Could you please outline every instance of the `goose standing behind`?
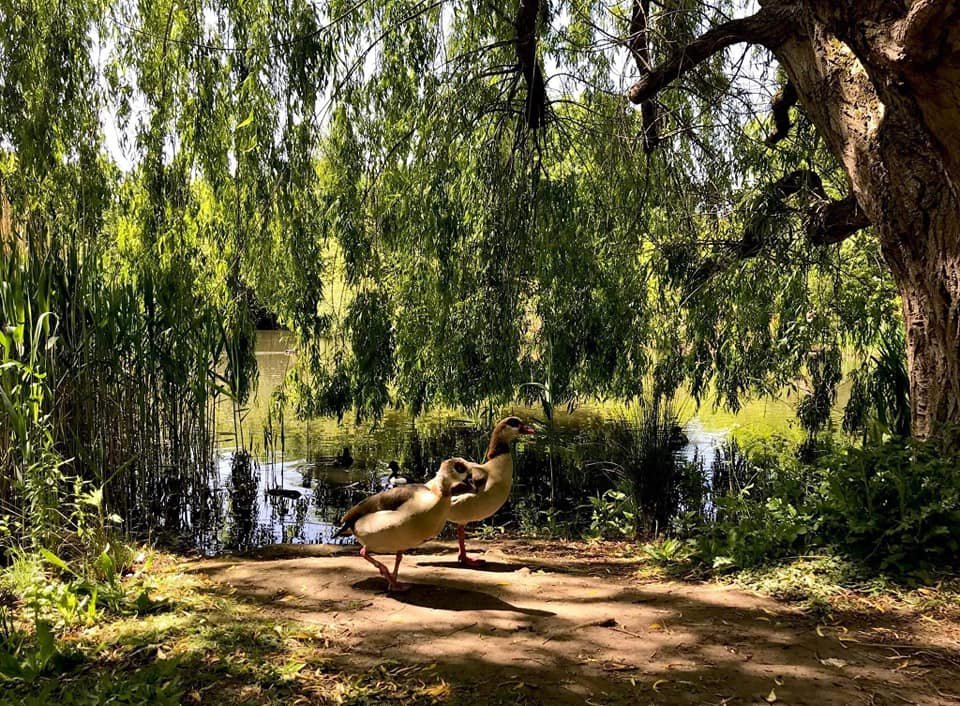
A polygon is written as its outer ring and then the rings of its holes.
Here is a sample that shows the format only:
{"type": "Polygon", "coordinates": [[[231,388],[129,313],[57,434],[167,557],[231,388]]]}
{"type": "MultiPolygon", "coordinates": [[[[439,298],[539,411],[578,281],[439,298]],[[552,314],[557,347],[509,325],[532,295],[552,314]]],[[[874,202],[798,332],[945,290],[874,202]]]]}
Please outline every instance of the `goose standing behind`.
{"type": "Polygon", "coordinates": [[[534,429],[517,417],[510,416],[500,421],[492,432],[484,464],[470,464],[471,479],[476,491],[456,495],[451,502],[448,520],[458,525],[459,562],[471,566],[482,566],[484,561],[467,557],[465,545],[465,523],[482,520],[493,515],[506,501],[512,488],[513,466],[510,443],[521,436],[534,434],[534,429]]]}
{"type": "Polygon", "coordinates": [[[408,480],[406,478],[399,475],[400,471],[399,465],[396,460],[391,460],[388,464],[388,466],[390,473],[387,479],[387,483],[391,486],[394,487],[407,484],[408,480]]]}
{"type": "Polygon", "coordinates": [[[437,535],[445,524],[453,490],[464,483],[468,491],[474,489],[469,479],[470,470],[467,462],[459,457],[443,461],[436,475],[425,484],[411,484],[394,487],[367,498],[349,510],[342,519],[342,525],[334,537],[344,536],[352,533],[362,544],[360,555],[375,566],[386,580],[390,591],[404,591],[410,586],[396,581],[403,552],[437,535]],[[396,559],[392,574],[385,565],[371,556],[374,553],[395,553],[396,559]]]}

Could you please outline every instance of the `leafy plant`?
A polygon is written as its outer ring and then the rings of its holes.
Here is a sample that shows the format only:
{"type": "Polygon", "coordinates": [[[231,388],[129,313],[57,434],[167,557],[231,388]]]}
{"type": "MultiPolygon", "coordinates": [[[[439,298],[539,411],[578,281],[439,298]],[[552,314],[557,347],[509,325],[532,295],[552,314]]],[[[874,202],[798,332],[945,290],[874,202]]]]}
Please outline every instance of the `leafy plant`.
{"type": "Polygon", "coordinates": [[[590,498],[590,503],[592,514],[588,536],[601,538],[620,539],[634,537],[636,529],[636,507],[632,496],[620,490],[610,489],[600,495],[590,498]]]}
{"type": "Polygon", "coordinates": [[[954,565],[960,558],[960,475],[956,472],[960,464],[956,456],[946,453],[938,441],[918,442],[900,439],[893,439],[878,445],[869,445],[863,449],[847,448],[833,454],[822,462],[823,484],[821,490],[827,532],[841,549],[882,569],[901,574],[954,565]]]}
{"type": "Polygon", "coordinates": [[[693,537],[700,560],[716,570],[754,566],[794,553],[815,542],[819,524],[817,509],[815,473],[811,467],[800,462],[794,450],[782,439],[776,437],[755,441],[746,451],[734,441],[726,443],[719,449],[711,470],[711,488],[705,522],[687,533],[693,537]]]}
{"type": "Polygon", "coordinates": [[[695,551],[689,542],[672,537],[668,537],[646,544],[643,549],[645,555],[656,564],[663,566],[675,565],[687,561],[695,551]]]}
{"type": "Polygon", "coordinates": [[[902,329],[898,326],[886,326],[875,351],[861,368],[852,372],[850,397],[843,413],[843,429],[848,432],[861,432],[873,443],[880,443],[884,433],[890,433],[903,437],[910,436],[909,378],[906,368],[906,344],[902,329]]]}

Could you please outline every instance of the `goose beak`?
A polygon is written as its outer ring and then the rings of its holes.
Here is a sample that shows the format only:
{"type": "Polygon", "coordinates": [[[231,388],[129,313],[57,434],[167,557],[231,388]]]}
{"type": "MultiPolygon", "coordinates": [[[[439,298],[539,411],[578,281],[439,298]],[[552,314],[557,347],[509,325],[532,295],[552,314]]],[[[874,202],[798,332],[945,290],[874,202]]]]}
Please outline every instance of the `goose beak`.
{"type": "Polygon", "coordinates": [[[532,426],[524,424],[519,428],[519,433],[523,435],[535,435],[535,430],[532,426]]]}

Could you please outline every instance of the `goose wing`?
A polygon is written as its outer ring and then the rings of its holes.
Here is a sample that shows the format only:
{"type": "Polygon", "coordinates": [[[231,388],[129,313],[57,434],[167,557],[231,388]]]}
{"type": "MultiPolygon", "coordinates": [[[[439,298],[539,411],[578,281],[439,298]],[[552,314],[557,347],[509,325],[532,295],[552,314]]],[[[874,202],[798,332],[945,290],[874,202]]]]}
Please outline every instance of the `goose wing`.
{"type": "Polygon", "coordinates": [[[396,510],[414,497],[417,491],[418,485],[401,485],[378,493],[365,499],[346,512],[341,521],[341,526],[334,537],[339,537],[351,533],[356,522],[361,518],[371,513],[388,510],[396,510]]]}

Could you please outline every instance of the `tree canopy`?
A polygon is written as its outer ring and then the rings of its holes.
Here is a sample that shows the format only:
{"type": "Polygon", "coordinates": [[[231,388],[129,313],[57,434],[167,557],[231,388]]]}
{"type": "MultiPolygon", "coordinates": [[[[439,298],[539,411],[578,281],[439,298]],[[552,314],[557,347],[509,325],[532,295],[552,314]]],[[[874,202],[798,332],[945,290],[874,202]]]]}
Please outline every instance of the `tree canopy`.
{"type": "Polygon", "coordinates": [[[658,3],[356,1],[261,3],[242,0],[133,2],[31,1],[5,7],[2,16],[4,191],[20,224],[43,222],[51,238],[83,237],[115,253],[118,266],[145,258],[176,272],[178,260],[189,261],[196,289],[242,319],[263,305],[301,336],[301,363],[293,381],[301,411],[377,415],[388,405],[473,404],[514,399],[520,389],[561,404],[592,395],[630,398],[646,390],[668,394],[682,384],[733,407],[748,393],[771,391],[806,376],[811,426],[822,424],[839,377],[843,350],[866,354],[886,335],[897,310],[894,285],[868,232],[829,248],[809,234],[806,212],[848,193],[844,172],[803,113],[791,116],[788,95],[771,114],[766,108],[784,81],[771,52],[753,48],[714,52],[685,77],[683,87],[633,108],[626,91],[653,66],[706,31],[751,10],[752,3],[669,0],[658,3]]]}

